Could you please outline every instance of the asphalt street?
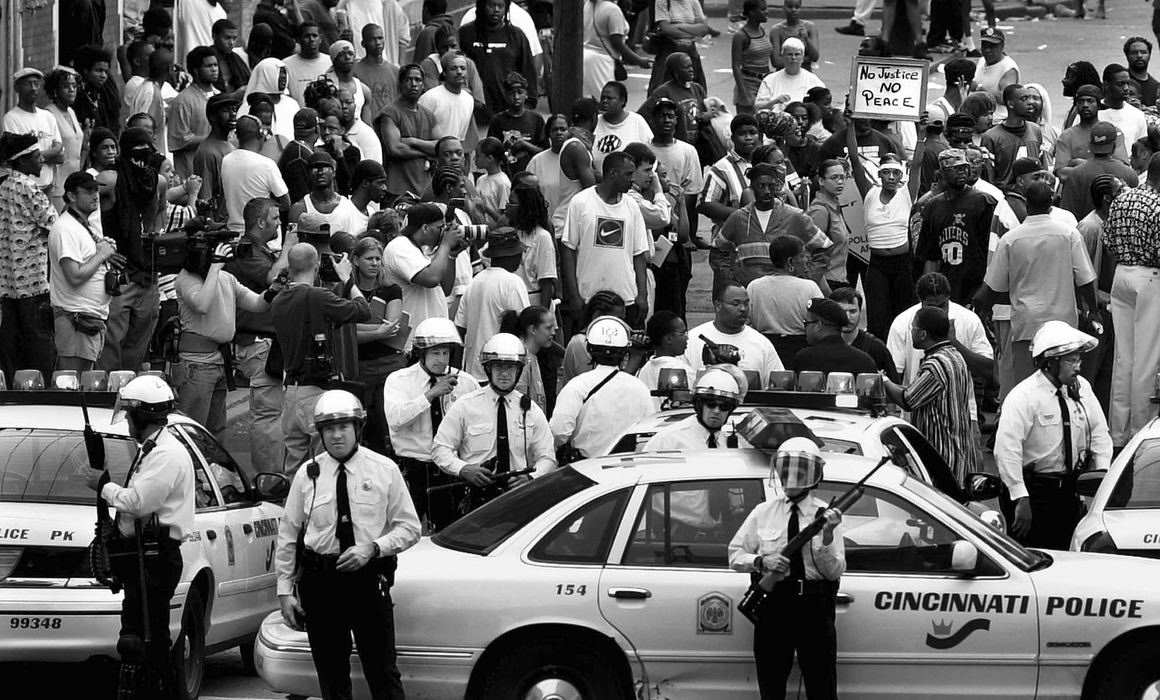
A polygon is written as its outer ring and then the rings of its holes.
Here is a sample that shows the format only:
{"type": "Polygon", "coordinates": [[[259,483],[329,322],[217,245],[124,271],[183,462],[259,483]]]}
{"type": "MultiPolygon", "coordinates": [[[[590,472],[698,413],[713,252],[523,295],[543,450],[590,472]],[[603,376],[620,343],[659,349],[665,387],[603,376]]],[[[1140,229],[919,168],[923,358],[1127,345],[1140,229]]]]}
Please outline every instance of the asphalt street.
{"type": "MultiPolygon", "coordinates": [[[[1004,19],[999,25],[1007,35],[1008,53],[1019,63],[1024,82],[1041,82],[1051,96],[1055,124],[1060,127],[1069,102],[1062,96],[1060,80],[1068,63],[1081,59],[1090,61],[1100,69],[1107,63],[1125,61],[1120,48],[1127,37],[1138,34],[1150,35],[1151,3],[1142,2],[1108,4],[1108,20],[1034,20],[1004,19]]],[[[92,666],[8,665],[0,667],[4,680],[4,697],[84,698],[112,697],[96,689],[110,687],[109,670],[92,666]]],[[[815,71],[833,92],[835,104],[841,104],[849,83],[850,63],[860,39],[839,35],[833,29],[848,22],[848,15],[828,10],[817,21],[821,44],[821,59],[815,71]]],[[[285,697],[269,691],[258,678],[246,675],[238,651],[234,649],[208,658],[202,700],[285,697]]],[[[708,81],[708,93],[729,102],[732,95],[729,35],[725,34],[701,48],[708,81]]],[[[246,390],[232,391],[228,399],[230,428],[226,446],[248,464],[248,411],[246,390]]],[[[711,307],[709,289],[710,275],[702,253],[695,264],[694,279],[689,291],[691,327],[709,318],[711,307]]],[[[635,68],[629,75],[630,107],[635,107],[644,101],[649,74],[635,68]]],[[[927,101],[935,99],[943,91],[941,76],[932,72],[927,101]]],[[[779,20],[780,8],[772,1],[770,26],[779,20]]],[[[724,31],[727,22],[719,16],[710,22],[724,31]]],[[[830,8],[843,3],[829,0],[830,8]]],[[[811,13],[807,2],[802,15],[811,13]]],[[[869,29],[877,32],[877,19],[869,29]]]]}

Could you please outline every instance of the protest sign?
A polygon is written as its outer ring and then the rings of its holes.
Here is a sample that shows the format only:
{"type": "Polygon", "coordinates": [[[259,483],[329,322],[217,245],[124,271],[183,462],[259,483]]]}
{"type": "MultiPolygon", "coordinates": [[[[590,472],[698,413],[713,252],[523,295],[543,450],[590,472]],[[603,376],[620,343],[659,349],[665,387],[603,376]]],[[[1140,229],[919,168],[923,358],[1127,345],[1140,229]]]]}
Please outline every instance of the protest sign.
{"type": "Polygon", "coordinates": [[[928,62],[924,60],[899,58],[887,58],[856,56],[852,58],[851,81],[851,107],[855,118],[917,121],[925,108],[928,76],[928,62]]]}

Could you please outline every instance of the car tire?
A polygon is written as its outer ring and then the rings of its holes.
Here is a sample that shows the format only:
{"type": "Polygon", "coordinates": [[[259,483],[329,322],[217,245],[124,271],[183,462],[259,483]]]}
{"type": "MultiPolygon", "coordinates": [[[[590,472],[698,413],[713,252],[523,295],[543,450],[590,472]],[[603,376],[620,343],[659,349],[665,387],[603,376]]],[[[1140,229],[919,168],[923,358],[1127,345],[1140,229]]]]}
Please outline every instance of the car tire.
{"type": "Polygon", "coordinates": [[[553,694],[585,700],[612,700],[625,698],[624,691],[619,682],[610,659],[598,650],[557,639],[544,639],[526,643],[508,652],[495,667],[482,684],[481,700],[521,700],[553,694]]]}
{"type": "Polygon", "coordinates": [[[205,666],[205,616],[206,606],[199,588],[195,586],[190,588],[182,616],[182,622],[180,635],[173,648],[174,674],[176,678],[177,696],[180,700],[197,700],[204,680],[205,666]]]}
{"type": "Polygon", "coordinates": [[[1137,641],[1124,648],[1117,650],[1115,659],[1106,666],[1096,688],[1095,700],[1119,700],[1140,698],[1145,697],[1145,690],[1160,681],[1160,646],[1155,639],[1137,641]]]}

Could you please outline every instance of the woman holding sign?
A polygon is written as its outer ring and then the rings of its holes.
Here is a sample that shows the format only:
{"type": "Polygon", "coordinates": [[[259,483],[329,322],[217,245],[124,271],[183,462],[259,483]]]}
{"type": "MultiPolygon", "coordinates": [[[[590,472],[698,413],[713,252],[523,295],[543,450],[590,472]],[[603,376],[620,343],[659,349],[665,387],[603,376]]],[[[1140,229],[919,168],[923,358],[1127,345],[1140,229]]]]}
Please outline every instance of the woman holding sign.
{"type": "MultiPolygon", "coordinates": [[[[878,172],[880,184],[875,185],[870,179],[860,157],[851,158],[852,174],[863,200],[863,215],[870,253],[864,288],[867,305],[867,329],[878,338],[887,337],[892,319],[913,303],[913,285],[909,221],[912,204],[917,195],[920,181],[920,170],[926,145],[926,112],[916,126],[918,140],[910,166],[908,187],[903,187],[904,169],[899,158],[893,154],[885,154],[881,160],[878,172]]],[[[847,146],[851,153],[857,153],[855,129],[847,129],[847,146]]]]}

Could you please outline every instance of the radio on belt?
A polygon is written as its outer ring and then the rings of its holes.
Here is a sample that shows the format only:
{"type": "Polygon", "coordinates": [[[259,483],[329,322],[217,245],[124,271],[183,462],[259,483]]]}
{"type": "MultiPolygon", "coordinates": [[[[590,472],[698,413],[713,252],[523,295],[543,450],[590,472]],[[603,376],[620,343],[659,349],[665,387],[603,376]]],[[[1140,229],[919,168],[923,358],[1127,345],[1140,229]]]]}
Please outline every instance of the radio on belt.
{"type": "Polygon", "coordinates": [[[807,425],[789,410],[783,408],[759,407],[753,409],[738,425],[737,432],[751,445],[760,449],[771,451],[776,450],[785,440],[795,437],[804,437],[820,445],[821,443],[807,425]]]}

